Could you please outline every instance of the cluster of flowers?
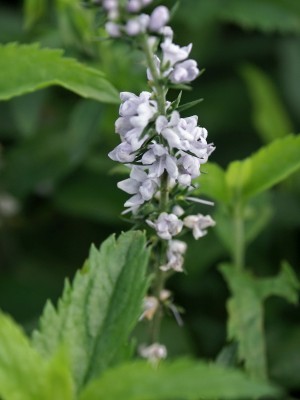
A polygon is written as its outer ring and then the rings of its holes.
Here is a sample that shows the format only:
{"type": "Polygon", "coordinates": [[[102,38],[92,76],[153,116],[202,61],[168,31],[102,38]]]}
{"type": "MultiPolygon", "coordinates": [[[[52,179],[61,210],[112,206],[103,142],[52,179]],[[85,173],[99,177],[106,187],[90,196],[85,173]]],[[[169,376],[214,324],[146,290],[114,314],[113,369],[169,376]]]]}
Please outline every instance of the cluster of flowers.
{"type": "MultiPolygon", "coordinates": [[[[151,58],[151,66],[148,61],[147,77],[154,92],[143,92],[139,95],[127,92],[121,93],[120,115],[115,124],[115,132],[120,135],[121,143],[108,155],[111,159],[124,164],[130,168],[130,177],[118,183],[120,189],[131,195],[125,204],[125,213],[131,212],[134,216],[147,215],[146,223],[153,228],[160,239],[167,242],[167,251],[165,264],[160,266],[160,270],[164,272],[170,271],[182,272],[187,243],[174,239],[184,228],[191,229],[196,240],[204,236],[208,227],[214,226],[215,222],[209,215],[185,215],[185,211],[177,203],[176,199],[180,198],[184,203],[205,201],[190,196],[195,188],[191,181],[200,175],[200,165],[206,163],[214,149],[213,145],[207,142],[207,129],[198,126],[198,116],[182,118],[177,110],[177,102],[170,103],[163,98],[163,107],[161,103],[161,93],[166,93],[168,88],[175,84],[188,84],[200,74],[196,61],[188,58],[193,45],[181,47],[173,43],[173,31],[167,24],[170,17],[170,11],[164,6],[157,6],[150,15],[138,13],[153,0],[102,0],[102,5],[108,16],[106,27],[107,32],[111,37],[132,36],[146,40],[146,45],[151,58]],[[169,203],[161,208],[161,201],[163,190],[168,192],[169,203]],[[154,205],[151,213],[144,212],[146,204],[154,205]],[[160,58],[155,52],[159,48],[160,58]]],[[[151,319],[157,310],[158,304],[165,301],[150,296],[146,302],[144,317],[151,319]]],[[[141,354],[148,358],[157,357],[163,358],[166,354],[165,349],[158,344],[143,349],[141,354]]]]}

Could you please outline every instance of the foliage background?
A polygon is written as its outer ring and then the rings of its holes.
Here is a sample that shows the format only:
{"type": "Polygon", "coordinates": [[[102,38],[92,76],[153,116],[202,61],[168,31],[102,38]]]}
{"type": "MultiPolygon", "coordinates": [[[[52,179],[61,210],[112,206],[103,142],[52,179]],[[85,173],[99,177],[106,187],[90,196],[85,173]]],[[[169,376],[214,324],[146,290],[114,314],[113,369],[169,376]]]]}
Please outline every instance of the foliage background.
{"type": "MultiPolygon", "coordinates": [[[[47,298],[56,299],[61,292],[64,276],[73,276],[86,257],[91,243],[98,245],[111,233],[129,229],[128,224],[119,217],[125,197],[115,186],[120,176],[114,172],[115,163],[108,160],[107,154],[119,141],[113,127],[119,106],[102,104],[81,98],[61,88],[50,88],[0,103],[0,127],[1,159],[0,192],[12,195],[16,202],[16,212],[9,216],[2,210],[0,233],[0,307],[22,323],[28,331],[32,330],[47,298]]],[[[230,161],[242,159],[272,140],[300,130],[300,3],[296,0],[184,0],[174,19],[176,41],[181,44],[194,43],[193,56],[206,71],[193,85],[194,91],[184,94],[187,101],[203,97],[205,101],[193,109],[217,146],[211,160],[226,168],[230,161]]],[[[110,81],[121,91],[139,91],[145,88],[144,69],[138,52],[129,52],[126,44],[113,45],[101,39],[102,29],[95,29],[92,14],[81,9],[76,1],[62,0],[40,2],[31,0],[24,3],[5,0],[0,5],[0,42],[41,43],[43,47],[64,48],[65,53],[105,72],[110,81]]],[[[228,259],[228,251],[214,230],[198,242],[191,241],[186,263],[187,274],[174,277],[169,287],[176,292],[176,302],[186,310],[184,329],[177,328],[171,317],[165,322],[163,335],[172,356],[189,353],[206,358],[215,358],[226,341],[226,300],[230,294],[216,266],[228,259]]],[[[258,276],[276,275],[282,260],[287,260],[299,275],[300,195],[300,176],[299,172],[258,200],[261,207],[254,207],[254,219],[264,222],[247,251],[248,263],[258,276]]],[[[269,367],[272,377],[289,388],[295,396],[300,390],[300,318],[299,309],[286,304],[283,300],[273,298],[267,301],[266,322],[269,367]]],[[[138,336],[143,334],[142,324],[137,331],[138,336]]]]}

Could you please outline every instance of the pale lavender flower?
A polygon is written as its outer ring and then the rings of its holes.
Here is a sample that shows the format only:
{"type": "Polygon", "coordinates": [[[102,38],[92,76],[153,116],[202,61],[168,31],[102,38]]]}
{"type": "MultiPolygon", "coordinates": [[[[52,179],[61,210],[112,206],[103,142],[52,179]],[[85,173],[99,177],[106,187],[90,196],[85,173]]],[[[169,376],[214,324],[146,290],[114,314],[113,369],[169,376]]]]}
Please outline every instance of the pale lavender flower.
{"type": "Polygon", "coordinates": [[[142,14],[138,16],[127,21],[125,28],[124,28],[126,33],[130,36],[136,36],[142,33],[146,32],[147,29],[149,24],[150,17],[146,14],[142,14]]]}
{"type": "Polygon", "coordinates": [[[179,158],[178,163],[179,174],[178,181],[181,185],[186,186],[190,186],[192,180],[200,175],[200,168],[201,162],[198,158],[188,154],[183,153],[183,155],[179,158]]]}
{"type": "Polygon", "coordinates": [[[108,15],[108,17],[110,20],[114,20],[118,18],[119,14],[119,4],[118,0],[103,0],[103,8],[107,11],[108,15]]]}
{"type": "Polygon", "coordinates": [[[153,318],[159,306],[159,301],[156,297],[152,296],[148,296],[144,298],[143,305],[143,312],[139,319],[139,320],[146,319],[151,321],[153,318]]]}
{"type": "Polygon", "coordinates": [[[132,93],[126,92],[122,92],[121,97],[122,103],[120,107],[120,113],[121,117],[116,120],[115,127],[115,131],[120,134],[122,140],[128,142],[132,147],[133,151],[138,150],[147,139],[149,136],[142,134],[147,125],[157,112],[157,104],[154,100],[150,100],[151,93],[147,92],[142,92],[139,97],[132,93]]]}
{"type": "Polygon", "coordinates": [[[139,349],[139,353],[143,358],[148,359],[151,363],[156,364],[161,360],[166,358],[167,356],[167,350],[165,346],[158,343],[154,343],[148,347],[144,346],[140,346],[139,349]]]}
{"type": "Polygon", "coordinates": [[[169,21],[170,15],[168,8],[164,6],[159,6],[155,8],[150,17],[149,26],[149,30],[153,32],[159,32],[167,23],[169,21]]]}
{"type": "Polygon", "coordinates": [[[129,163],[133,162],[135,158],[135,153],[134,155],[132,147],[128,142],[124,142],[120,144],[107,155],[113,160],[122,163],[129,163]]]}
{"type": "Polygon", "coordinates": [[[173,270],[177,272],[183,272],[183,266],[184,260],[183,256],[185,253],[187,249],[187,245],[185,242],[177,240],[170,240],[168,244],[167,257],[167,264],[164,265],[160,267],[161,270],[167,272],[165,271],[173,270]]]}
{"type": "Polygon", "coordinates": [[[139,0],[128,0],[127,6],[126,7],[127,11],[134,13],[140,11],[142,7],[141,1],[139,0]]]}
{"type": "Polygon", "coordinates": [[[180,120],[180,116],[178,112],[176,111],[174,112],[173,112],[171,116],[170,121],[168,121],[167,117],[160,115],[156,120],[156,129],[157,133],[161,134],[167,141],[170,148],[175,148],[180,149],[181,147],[181,142],[176,130],[178,126],[180,120]]]}
{"type": "Polygon", "coordinates": [[[169,66],[173,66],[178,62],[186,60],[190,53],[192,48],[192,44],[187,45],[189,46],[181,47],[173,43],[171,38],[167,37],[166,37],[164,41],[161,45],[161,46],[163,53],[163,63],[164,65],[168,64],[169,66]]]}
{"type": "Polygon", "coordinates": [[[114,22],[110,21],[106,23],[105,26],[106,31],[110,37],[115,38],[120,37],[122,33],[121,32],[121,26],[114,22]]]}
{"type": "Polygon", "coordinates": [[[154,229],[155,229],[159,237],[165,240],[171,240],[173,236],[175,236],[181,232],[183,226],[183,222],[180,220],[178,218],[175,214],[167,214],[166,212],[162,212],[158,218],[155,222],[149,221],[151,220],[146,220],[147,224],[154,229]]]}
{"type": "Polygon", "coordinates": [[[148,166],[149,172],[149,177],[154,178],[159,178],[166,170],[169,176],[169,177],[173,179],[177,179],[178,175],[178,168],[176,162],[177,161],[175,157],[170,155],[167,148],[157,143],[153,143],[148,146],[149,150],[143,155],[142,160],[143,165],[148,166]]]}
{"type": "Polygon", "coordinates": [[[199,215],[193,215],[187,216],[184,220],[184,225],[188,228],[193,230],[193,235],[196,240],[206,235],[208,233],[207,232],[206,228],[215,226],[215,221],[209,215],[205,216],[201,214],[197,214],[199,215]]]}
{"type": "Polygon", "coordinates": [[[172,213],[179,217],[181,217],[184,213],[184,212],[183,208],[178,205],[175,205],[172,210],[172,213]]]}
{"type": "Polygon", "coordinates": [[[171,27],[170,26],[166,26],[162,28],[161,27],[160,34],[162,35],[166,38],[165,39],[167,38],[172,41],[173,39],[174,33],[171,27]]]}
{"type": "Polygon", "coordinates": [[[184,83],[188,83],[196,79],[199,74],[199,70],[197,64],[198,63],[194,60],[190,59],[180,63],[177,63],[174,68],[174,69],[169,76],[170,81],[173,83],[177,84],[184,83]]]}
{"type": "Polygon", "coordinates": [[[129,194],[134,195],[123,205],[126,207],[137,207],[144,203],[145,201],[149,201],[154,195],[157,189],[158,185],[157,180],[153,179],[149,179],[146,173],[142,167],[134,166],[131,171],[130,178],[122,181],[117,184],[118,188],[128,193],[129,194]]]}

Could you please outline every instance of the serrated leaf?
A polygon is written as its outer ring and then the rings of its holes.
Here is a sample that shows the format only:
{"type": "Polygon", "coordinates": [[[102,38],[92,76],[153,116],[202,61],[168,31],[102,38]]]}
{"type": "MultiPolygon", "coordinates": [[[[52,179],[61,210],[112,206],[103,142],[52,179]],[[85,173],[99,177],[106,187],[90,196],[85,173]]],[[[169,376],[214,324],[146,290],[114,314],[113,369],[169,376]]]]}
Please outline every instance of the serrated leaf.
{"type": "Polygon", "coordinates": [[[282,297],[291,302],[295,303],[298,297],[299,283],[292,269],[287,264],[283,264],[282,270],[278,276],[269,278],[256,278],[246,271],[237,271],[232,265],[225,265],[221,266],[221,271],[229,287],[232,294],[227,306],[229,315],[228,326],[228,338],[231,340],[237,340],[239,345],[238,353],[240,361],[244,361],[246,369],[251,377],[263,379],[267,377],[267,369],[266,354],[263,321],[263,302],[269,297],[274,295],[282,297]]]}
{"type": "Polygon", "coordinates": [[[270,78],[260,69],[252,65],[247,65],[241,68],[242,75],[247,85],[252,104],[252,120],[257,132],[266,144],[278,138],[283,137],[293,132],[292,124],[277,90],[270,78]]]}
{"type": "Polygon", "coordinates": [[[279,394],[275,388],[267,384],[253,381],[246,377],[242,372],[235,370],[227,369],[211,364],[207,364],[184,359],[171,362],[163,362],[158,368],[154,368],[144,361],[138,361],[134,363],[126,364],[106,372],[102,378],[91,383],[83,392],[78,400],[96,400],[100,399],[111,400],[117,400],[121,399],[132,400],[157,400],[182,399],[187,400],[210,399],[216,398],[229,399],[255,398],[265,395],[275,396],[279,394]]]}
{"type": "Polygon", "coordinates": [[[68,368],[68,360],[63,352],[57,353],[54,358],[47,362],[32,348],[28,339],[19,326],[8,317],[0,312],[0,395],[3,400],[51,400],[55,399],[60,400],[73,400],[73,390],[71,377],[68,368]]]}
{"type": "Polygon", "coordinates": [[[77,273],[72,284],[66,282],[63,294],[57,309],[48,301],[40,322],[40,330],[33,333],[33,344],[43,356],[51,356],[63,343],[68,347],[71,358],[73,375],[78,388],[102,372],[113,363],[118,352],[128,340],[128,336],[140,316],[142,300],[145,294],[147,283],[145,276],[148,259],[148,252],[145,247],[146,243],[145,235],[140,232],[132,231],[121,235],[117,240],[112,236],[103,243],[99,251],[95,247],[91,248],[89,257],[83,269],[77,273]]]}
{"type": "Polygon", "coordinates": [[[50,86],[56,85],[61,86],[83,97],[93,99],[102,102],[115,103],[119,103],[118,93],[114,87],[104,78],[102,73],[97,70],[88,67],[71,58],[64,58],[62,50],[44,49],[40,48],[38,44],[23,45],[14,43],[6,45],[0,45],[0,68],[1,72],[0,81],[0,100],[4,100],[50,86]]]}
{"type": "Polygon", "coordinates": [[[201,176],[193,181],[199,185],[199,189],[197,189],[194,193],[200,196],[205,194],[214,200],[227,204],[229,202],[229,198],[230,194],[227,185],[225,177],[225,172],[221,167],[214,163],[208,163],[203,165],[201,171],[202,172],[201,176]]]}
{"type": "Polygon", "coordinates": [[[231,190],[231,195],[235,198],[244,201],[259,194],[264,191],[269,189],[283,180],[300,168],[300,135],[290,135],[284,138],[276,140],[269,145],[262,148],[251,156],[243,161],[235,161],[230,164],[226,173],[226,180],[228,185],[231,190]]]}

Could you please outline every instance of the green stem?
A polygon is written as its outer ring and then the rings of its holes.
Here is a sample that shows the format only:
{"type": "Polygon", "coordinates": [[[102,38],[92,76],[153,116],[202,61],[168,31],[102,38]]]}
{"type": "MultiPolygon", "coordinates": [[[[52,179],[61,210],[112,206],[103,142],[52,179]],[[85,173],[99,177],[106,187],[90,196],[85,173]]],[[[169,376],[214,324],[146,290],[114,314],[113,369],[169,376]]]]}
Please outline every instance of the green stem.
{"type": "Polygon", "coordinates": [[[156,98],[160,115],[166,115],[166,98],[165,89],[163,85],[161,84],[161,80],[155,64],[154,57],[154,55],[151,48],[149,44],[147,35],[142,36],[142,48],[145,54],[146,58],[147,65],[150,70],[151,74],[153,78],[153,84],[155,91],[156,98]]]}
{"type": "MultiPolygon", "coordinates": [[[[167,245],[165,241],[161,239],[160,244],[159,255],[157,258],[155,269],[155,276],[152,287],[152,294],[159,300],[159,307],[151,322],[150,329],[150,339],[152,343],[158,342],[159,340],[161,325],[163,314],[163,308],[160,299],[161,292],[164,288],[166,278],[166,274],[160,270],[160,266],[165,265],[166,255],[166,249],[167,245]]],[[[153,78],[153,87],[158,107],[159,115],[166,115],[166,90],[162,82],[154,60],[154,55],[150,46],[147,35],[143,35],[141,41],[141,45],[146,57],[147,65],[153,78]]],[[[168,175],[166,171],[162,175],[160,182],[160,202],[159,206],[160,212],[165,212],[167,209],[169,199],[168,184],[168,175]]]]}
{"type": "Polygon", "coordinates": [[[234,229],[234,250],[233,257],[235,268],[238,270],[242,270],[245,265],[245,239],[244,224],[244,220],[243,209],[241,205],[237,205],[234,212],[234,217],[233,221],[234,229]]]}

